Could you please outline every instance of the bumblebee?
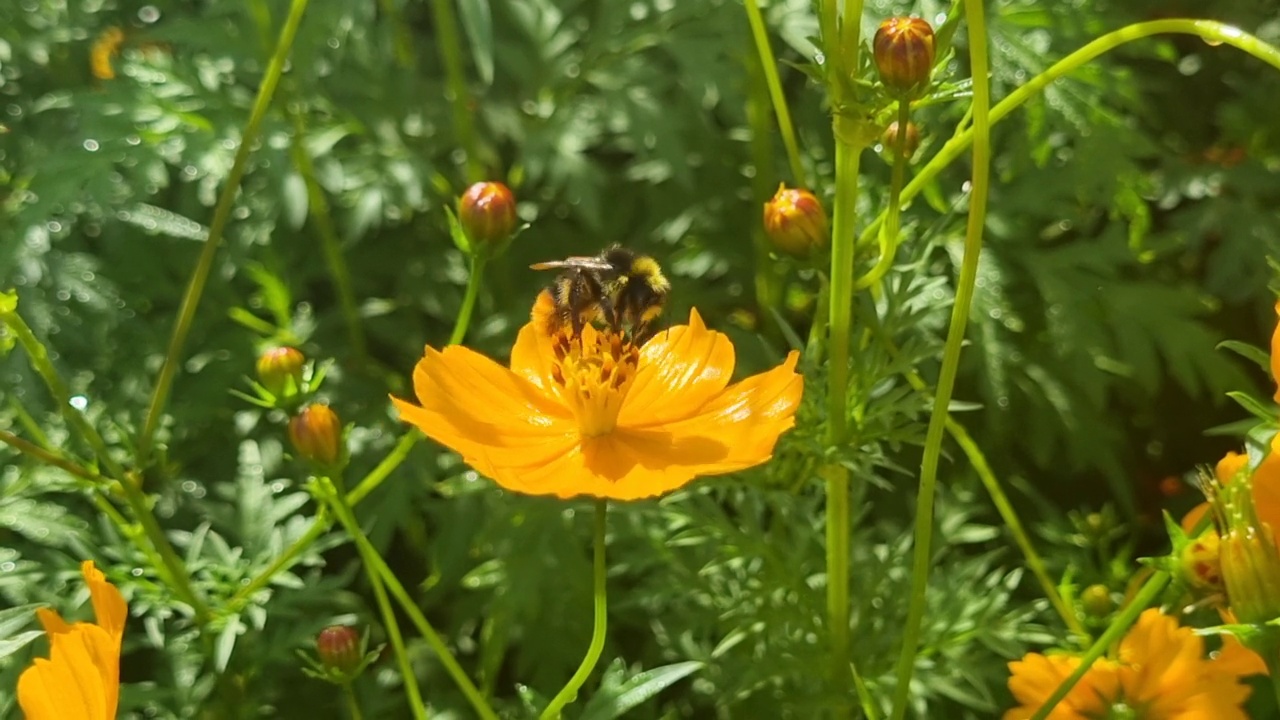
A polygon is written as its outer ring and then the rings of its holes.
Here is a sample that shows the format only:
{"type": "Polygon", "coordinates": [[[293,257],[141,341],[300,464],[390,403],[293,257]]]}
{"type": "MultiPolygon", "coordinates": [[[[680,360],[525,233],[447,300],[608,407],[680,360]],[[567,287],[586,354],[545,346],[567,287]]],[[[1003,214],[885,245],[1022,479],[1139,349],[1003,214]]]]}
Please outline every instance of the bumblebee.
{"type": "Polygon", "coordinates": [[[621,333],[630,332],[634,342],[641,343],[651,335],[651,325],[663,311],[671,285],[653,258],[616,245],[606,249],[596,257],[570,257],[563,260],[538,263],[530,267],[536,270],[562,270],[548,290],[555,309],[545,317],[552,333],[568,325],[577,336],[587,324],[602,321],[612,330],[621,333]]]}

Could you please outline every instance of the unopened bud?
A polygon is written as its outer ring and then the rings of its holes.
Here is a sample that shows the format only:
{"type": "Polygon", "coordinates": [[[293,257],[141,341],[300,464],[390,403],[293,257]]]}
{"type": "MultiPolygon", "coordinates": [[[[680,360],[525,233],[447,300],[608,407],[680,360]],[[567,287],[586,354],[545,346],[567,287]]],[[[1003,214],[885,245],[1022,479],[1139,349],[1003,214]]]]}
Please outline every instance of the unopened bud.
{"type": "Polygon", "coordinates": [[[480,245],[500,242],[508,238],[515,229],[517,221],[516,202],[511,190],[504,184],[497,182],[480,182],[472,185],[464,192],[459,201],[458,218],[468,238],[473,244],[480,245]]]}
{"type": "Polygon", "coordinates": [[[1219,525],[1222,529],[1219,549],[1222,578],[1230,608],[1241,624],[1262,625],[1280,618],[1280,552],[1270,526],[1259,519],[1254,501],[1252,477],[1242,475],[1224,487],[1215,479],[1206,479],[1206,489],[1219,525]]]}
{"type": "Polygon", "coordinates": [[[259,383],[277,397],[284,397],[296,393],[301,386],[305,356],[299,351],[290,347],[278,347],[263,352],[257,360],[256,369],[259,383]]]}
{"type": "Polygon", "coordinates": [[[914,17],[894,17],[883,21],[877,30],[873,39],[873,55],[881,79],[887,89],[893,94],[913,98],[928,85],[935,58],[935,38],[933,29],[927,21],[914,17]]]}
{"type": "Polygon", "coordinates": [[[1183,581],[1198,593],[1209,594],[1221,592],[1223,587],[1222,567],[1220,561],[1220,539],[1216,530],[1208,529],[1195,538],[1189,539],[1178,554],[1178,569],[1183,581]]]}
{"type": "Polygon", "coordinates": [[[812,250],[825,246],[829,237],[829,228],[827,215],[820,201],[808,190],[796,188],[787,188],[782,183],[772,199],[764,204],[763,221],[767,235],[777,249],[797,257],[807,257],[812,250]]]}
{"type": "Polygon", "coordinates": [[[341,457],[341,444],[342,428],[338,415],[327,406],[319,404],[311,404],[302,409],[289,423],[288,431],[291,442],[295,450],[300,457],[320,465],[329,466],[335,465],[341,457]]]}
{"type": "Polygon", "coordinates": [[[1086,587],[1081,596],[1081,602],[1084,609],[1091,617],[1102,618],[1108,615],[1114,608],[1111,592],[1105,585],[1096,584],[1086,587]]]}
{"type": "Polygon", "coordinates": [[[361,638],[358,632],[350,626],[335,625],[327,627],[318,634],[316,640],[317,655],[324,667],[346,673],[350,673],[358,667],[362,660],[361,638]]]}
{"type": "Polygon", "coordinates": [[[899,123],[895,120],[886,129],[881,138],[881,142],[887,152],[896,155],[898,151],[900,141],[905,139],[905,144],[903,148],[903,156],[908,160],[913,157],[920,144],[920,136],[918,128],[913,122],[907,122],[905,138],[899,138],[899,123]]]}

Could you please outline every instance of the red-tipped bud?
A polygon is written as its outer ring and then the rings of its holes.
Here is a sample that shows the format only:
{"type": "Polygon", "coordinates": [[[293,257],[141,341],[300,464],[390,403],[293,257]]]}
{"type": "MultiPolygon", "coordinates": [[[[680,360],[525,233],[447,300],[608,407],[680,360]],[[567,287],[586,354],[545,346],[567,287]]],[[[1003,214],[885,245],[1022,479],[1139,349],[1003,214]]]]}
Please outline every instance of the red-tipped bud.
{"type": "Polygon", "coordinates": [[[514,230],[518,219],[516,211],[516,201],[511,191],[506,185],[496,182],[482,182],[471,185],[464,193],[459,200],[458,218],[469,240],[474,244],[480,245],[499,242],[509,237],[514,230]]]}
{"type": "Polygon", "coordinates": [[[873,41],[874,60],[883,83],[892,93],[913,97],[927,86],[935,59],[935,38],[933,28],[925,20],[914,17],[895,17],[884,20],[876,31],[873,41]]]}
{"type": "Polygon", "coordinates": [[[907,122],[905,138],[899,138],[899,123],[895,120],[886,129],[880,138],[886,152],[897,155],[900,141],[905,140],[905,145],[903,149],[903,156],[909,160],[913,157],[920,144],[920,136],[918,128],[913,122],[907,122]]]}
{"type": "Polygon", "coordinates": [[[807,257],[812,250],[825,246],[829,237],[829,228],[827,215],[820,201],[808,190],[796,188],[787,188],[782,184],[772,199],[764,204],[763,221],[767,235],[777,249],[797,257],[807,257]]]}
{"type": "Polygon", "coordinates": [[[324,667],[346,673],[352,673],[362,662],[361,639],[358,631],[349,626],[336,625],[327,627],[318,634],[316,640],[317,655],[324,667]]]}
{"type": "Polygon", "coordinates": [[[299,351],[290,347],[278,347],[263,352],[257,360],[256,369],[259,383],[274,395],[280,397],[293,394],[301,387],[303,367],[305,363],[305,356],[299,351]]]}
{"type": "Polygon", "coordinates": [[[320,465],[329,466],[335,465],[341,457],[341,444],[342,430],[341,423],[336,413],[327,406],[318,404],[312,404],[303,408],[289,423],[288,431],[291,442],[298,456],[320,465]]]}
{"type": "Polygon", "coordinates": [[[1110,590],[1105,585],[1095,584],[1087,587],[1081,594],[1081,603],[1086,613],[1090,616],[1096,618],[1106,617],[1115,607],[1110,590]]]}

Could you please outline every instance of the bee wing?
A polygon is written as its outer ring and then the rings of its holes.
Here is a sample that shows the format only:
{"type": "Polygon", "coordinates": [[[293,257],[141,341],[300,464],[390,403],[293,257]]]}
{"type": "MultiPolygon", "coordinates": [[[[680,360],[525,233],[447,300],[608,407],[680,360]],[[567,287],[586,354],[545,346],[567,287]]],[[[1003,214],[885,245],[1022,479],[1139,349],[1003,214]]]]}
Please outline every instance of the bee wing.
{"type": "Polygon", "coordinates": [[[609,263],[596,257],[570,257],[562,260],[542,262],[531,265],[531,269],[539,270],[560,269],[577,269],[607,271],[614,269],[609,263]]]}

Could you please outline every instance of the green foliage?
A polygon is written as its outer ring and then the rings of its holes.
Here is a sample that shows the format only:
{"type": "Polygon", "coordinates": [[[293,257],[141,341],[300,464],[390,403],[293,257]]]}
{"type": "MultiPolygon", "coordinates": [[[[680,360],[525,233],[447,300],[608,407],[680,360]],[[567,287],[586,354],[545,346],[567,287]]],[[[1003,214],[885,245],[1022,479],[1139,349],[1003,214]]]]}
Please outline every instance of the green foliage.
{"type": "MultiPolygon", "coordinates": [[[[357,522],[501,718],[534,717],[574,671],[591,636],[590,505],[506,494],[432,441],[396,445],[407,431],[388,408],[387,394],[408,398],[423,345],[444,345],[462,306],[470,263],[451,206],[470,180],[499,179],[514,188],[526,227],[487,269],[466,344],[501,359],[546,279],[527,265],[622,243],[657,256],[675,285],[668,318],[681,323],[691,307],[733,339],[742,376],[803,348],[804,403],[769,464],[609,513],[609,633],[604,656],[567,718],[810,718],[856,701],[854,683],[830,683],[822,467],[839,462],[853,475],[852,664],[879,713],[886,714],[910,599],[913,494],[932,397],[908,379],[935,381],[961,259],[970,167],[954,162],[903,212],[901,248],[882,286],[855,299],[849,398],[852,443],[826,446],[825,269],[761,252],[760,207],[786,172],[741,4],[716,0],[464,0],[454,3],[468,98],[448,90],[440,24],[428,0],[310,3],[239,192],[158,430],[154,462],[118,478],[67,418],[78,412],[104,438],[108,457],[129,469],[180,305],[285,14],[286,3],[28,2],[0,6],[0,313],[10,315],[8,289],[72,395],[72,410],[53,399],[10,330],[0,323],[0,430],[88,471],[84,477],[3,445],[0,508],[0,717],[18,716],[10,689],[29,660],[45,652],[31,611],[42,604],[87,620],[77,563],[93,557],[125,594],[132,614],[124,640],[122,717],[340,717],[341,690],[309,677],[297,654],[334,622],[369,628],[370,647],[388,646],[353,687],[366,717],[409,717],[404,682],[360,554],[307,484],[308,469],[286,449],[286,414],[268,398],[244,402],[257,351],[282,343],[303,349],[326,381],[317,394],[349,423],[347,491],[401,446],[407,454],[355,509],[357,522]],[[137,483],[210,617],[183,596],[126,501],[122,482],[137,483]],[[355,328],[324,252],[331,234],[352,281],[355,328]],[[114,53],[103,44],[110,27],[124,32],[114,53]]],[[[1265,419],[1266,357],[1240,343],[1260,344],[1275,322],[1264,256],[1278,247],[1280,76],[1252,58],[1198,39],[1152,39],[1126,46],[1054,84],[995,128],[992,196],[967,345],[953,408],[1039,531],[1034,538],[1067,594],[1096,582],[1120,595],[1159,507],[1154,481],[1216,459],[1229,446],[1201,432],[1238,414],[1227,395],[1265,419]]],[[[917,717],[993,718],[1009,706],[1006,661],[1067,637],[957,448],[947,445],[936,519],[937,543],[910,707],[917,717]]],[[[988,4],[993,96],[999,99],[1093,37],[1164,10],[1165,3],[1061,3],[1002,0],[988,4]]],[[[829,203],[835,184],[829,110],[814,61],[819,22],[808,0],[762,2],[813,191],[829,203]]],[[[909,178],[967,116],[967,28],[939,72],[955,87],[914,111],[925,140],[909,178]]],[[[438,656],[400,615],[413,671],[434,717],[472,717],[473,709],[438,656]]],[[[885,205],[890,168],[864,152],[858,229],[885,205]]],[[[1274,43],[1280,32],[1261,4],[1230,0],[1213,12],[1274,43]]],[[[908,11],[936,19],[951,3],[865,3],[864,41],[883,16],[908,11]]],[[[859,274],[876,259],[859,248],[859,274]]]]}

